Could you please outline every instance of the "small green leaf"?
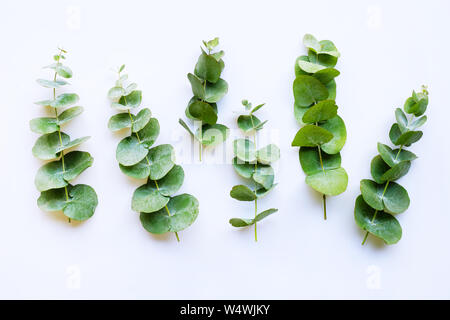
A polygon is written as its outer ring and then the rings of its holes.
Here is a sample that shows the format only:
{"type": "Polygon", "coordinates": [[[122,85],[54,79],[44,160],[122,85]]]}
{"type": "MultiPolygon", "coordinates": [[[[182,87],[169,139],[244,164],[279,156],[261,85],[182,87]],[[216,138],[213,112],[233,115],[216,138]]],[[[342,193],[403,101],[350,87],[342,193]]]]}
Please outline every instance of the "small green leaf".
{"type": "Polygon", "coordinates": [[[379,184],[381,184],[385,182],[382,178],[385,172],[389,170],[390,168],[388,164],[384,161],[380,155],[376,155],[371,162],[371,174],[374,180],[379,184]]]}
{"type": "Polygon", "coordinates": [[[171,198],[167,206],[167,211],[165,208],[153,213],[140,213],[140,219],[143,226],[148,232],[158,234],[169,232],[179,232],[190,226],[197,218],[199,211],[199,204],[197,199],[191,195],[187,194],[184,194],[171,198]]]}
{"type": "Polygon", "coordinates": [[[46,88],[58,88],[67,84],[69,83],[64,80],[56,80],[54,81],[42,79],[37,79],[36,81],[42,86],[46,88]]]}
{"type": "MultiPolygon", "coordinates": [[[[145,108],[141,110],[140,110],[136,116],[135,117],[132,126],[132,132],[137,132],[143,129],[149,122],[151,118],[152,114],[150,110],[151,109],[145,108]]],[[[159,130],[159,122],[158,124],[158,132],[159,130]]],[[[157,122],[156,118],[155,121],[157,122]]]]}
{"type": "Polygon", "coordinates": [[[72,93],[65,93],[55,97],[57,98],[53,101],[52,102],[50,106],[54,107],[55,108],[61,108],[69,106],[74,104],[78,102],[79,98],[80,97],[76,94],[72,93]]]}
{"type": "Polygon", "coordinates": [[[303,170],[307,175],[311,175],[319,172],[323,170],[327,170],[336,169],[341,166],[341,158],[340,153],[335,154],[331,155],[324,153],[321,154],[322,160],[322,164],[319,155],[319,151],[317,147],[301,147],[299,150],[299,160],[303,170]]]}
{"type": "Polygon", "coordinates": [[[159,190],[162,195],[166,196],[170,196],[176,193],[181,187],[184,181],[184,171],[182,167],[178,165],[174,165],[170,171],[161,179],[157,181],[159,190]]]}
{"type": "MultiPolygon", "coordinates": [[[[46,211],[50,211],[50,212],[63,210],[67,203],[66,198],[65,188],[63,187],[58,189],[52,189],[45,191],[41,192],[41,194],[37,201],[38,206],[41,210],[46,211]]],[[[70,186],[68,186],[68,190],[70,191],[70,186]]]]}
{"type": "Polygon", "coordinates": [[[241,201],[252,201],[256,199],[257,197],[253,191],[246,186],[244,185],[235,185],[230,192],[230,196],[235,199],[241,201]]]}
{"type": "Polygon", "coordinates": [[[42,117],[40,118],[36,118],[31,120],[30,123],[30,129],[34,132],[40,134],[47,134],[52,133],[58,131],[60,127],[59,126],[55,118],[42,117]]]}
{"type": "Polygon", "coordinates": [[[423,134],[423,132],[421,131],[407,131],[398,137],[398,138],[394,144],[397,145],[404,145],[409,146],[414,143],[418,141],[422,138],[423,134]]]}
{"type": "Polygon", "coordinates": [[[411,161],[402,161],[391,168],[384,173],[381,177],[381,181],[385,182],[386,181],[394,181],[398,179],[407,174],[409,170],[411,165],[411,161]]]}
{"type": "Polygon", "coordinates": [[[329,131],[325,129],[315,125],[306,125],[299,130],[296,135],[292,143],[292,146],[307,147],[312,147],[321,145],[330,141],[333,139],[333,134],[329,131]]]}
{"type": "Polygon", "coordinates": [[[254,220],[256,222],[258,222],[262,220],[272,214],[278,211],[278,209],[272,208],[267,210],[266,210],[258,214],[254,220]]]}
{"type": "Polygon", "coordinates": [[[170,197],[163,196],[158,189],[153,181],[149,180],[147,184],[143,185],[136,189],[133,195],[132,200],[132,209],[137,212],[141,212],[152,213],[161,209],[164,208],[169,201],[170,197]]]}
{"type": "Polygon", "coordinates": [[[422,126],[426,123],[427,120],[427,116],[422,116],[411,123],[408,127],[409,130],[414,130],[422,126]]]}
{"type": "Polygon", "coordinates": [[[37,158],[43,160],[51,160],[60,157],[58,149],[62,144],[64,145],[70,141],[70,137],[66,134],[62,132],[61,133],[57,132],[52,132],[54,133],[45,134],[38,138],[32,150],[33,155],[37,158]]]}
{"type": "Polygon", "coordinates": [[[388,146],[380,143],[378,143],[378,151],[380,154],[383,160],[391,167],[392,167],[399,163],[403,161],[411,161],[416,159],[417,157],[415,154],[409,151],[405,150],[401,150],[397,149],[393,150],[388,146]]]}
{"type": "Polygon", "coordinates": [[[337,115],[337,110],[338,108],[334,100],[323,100],[308,109],[303,116],[302,122],[311,124],[322,121],[331,119],[337,115]]]}
{"type": "Polygon", "coordinates": [[[248,133],[252,132],[257,129],[257,128],[261,123],[261,122],[256,116],[252,115],[240,115],[238,118],[237,123],[239,128],[245,132],[243,133],[248,133]]]}
{"type": "Polygon", "coordinates": [[[83,184],[79,184],[72,187],[69,193],[70,199],[66,206],[64,207],[63,211],[64,215],[74,220],[79,221],[83,221],[88,219],[92,217],[98,204],[98,199],[95,191],[92,187],[83,184]]]}
{"type": "Polygon", "coordinates": [[[193,137],[195,137],[194,133],[192,131],[188,125],[181,119],[179,119],[179,124],[193,137]]]}
{"type": "Polygon", "coordinates": [[[278,147],[274,144],[270,144],[256,151],[256,157],[259,163],[265,164],[269,164],[276,161],[280,158],[280,151],[278,147]]]}
{"type": "Polygon", "coordinates": [[[311,76],[305,75],[300,75],[294,80],[293,87],[295,103],[302,107],[307,107],[316,102],[327,99],[329,95],[327,88],[318,80],[311,76]]]}
{"type": "Polygon", "coordinates": [[[133,91],[129,94],[120,98],[118,103],[124,107],[128,109],[131,109],[140,106],[142,99],[142,91],[138,90],[134,90],[136,91],[133,91]]]}
{"type": "Polygon", "coordinates": [[[408,125],[408,121],[406,116],[402,109],[398,108],[397,108],[395,112],[396,119],[398,124],[401,131],[401,132],[405,132],[407,129],[408,125]]]}
{"type": "Polygon", "coordinates": [[[55,70],[59,76],[63,77],[64,78],[71,78],[73,73],[72,72],[70,68],[61,64],[57,64],[55,70]]]}
{"type": "Polygon", "coordinates": [[[215,124],[213,125],[205,124],[196,132],[195,136],[203,145],[208,146],[215,146],[220,144],[224,142],[228,137],[230,132],[229,128],[221,124],[215,124]]]}
{"type": "Polygon", "coordinates": [[[222,99],[228,91],[228,85],[226,81],[222,79],[218,79],[216,83],[211,83],[207,82],[205,92],[205,101],[210,103],[214,103],[222,99]]]}
{"type": "Polygon", "coordinates": [[[238,174],[244,178],[250,179],[252,176],[255,170],[255,164],[251,164],[238,159],[237,157],[234,157],[232,163],[235,170],[238,174]]]}
{"type": "MultiPolygon", "coordinates": [[[[335,78],[340,75],[340,72],[337,70],[333,68],[325,68],[318,71],[312,75],[315,78],[325,85],[329,84],[335,78]]],[[[330,94],[329,98],[334,100],[334,96],[333,99],[330,94]]]]}
{"type": "Polygon", "coordinates": [[[317,40],[313,35],[309,34],[305,34],[303,38],[303,44],[308,48],[316,52],[316,53],[320,52],[321,48],[321,46],[317,40]]]}
{"type": "Polygon", "coordinates": [[[119,69],[119,73],[123,71],[125,68],[125,64],[121,65],[121,67],[119,69]]]}
{"type": "Polygon", "coordinates": [[[134,136],[128,136],[120,141],[117,147],[116,152],[116,158],[119,163],[125,166],[131,166],[136,164],[142,160],[148,154],[148,150],[144,144],[139,143],[138,139],[134,136]]]}
{"type": "Polygon", "coordinates": [[[346,171],[342,168],[320,171],[314,174],[307,176],[305,180],[307,184],[315,190],[323,194],[331,196],[335,196],[341,194],[346,190],[348,183],[348,177],[346,171]]]}
{"type": "Polygon", "coordinates": [[[57,152],[59,152],[72,148],[81,144],[86,141],[91,137],[87,136],[86,137],[78,138],[71,141],[68,141],[64,143],[57,148],[57,152]]]}
{"type": "Polygon", "coordinates": [[[307,73],[315,73],[321,70],[325,69],[325,67],[319,64],[309,62],[301,60],[299,60],[298,63],[300,68],[307,73]]]}
{"type": "Polygon", "coordinates": [[[195,71],[194,72],[196,76],[211,83],[216,83],[220,77],[222,69],[220,64],[216,58],[203,52],[202,52],[195,67],[195,71]]]}
{"type": "Polygon", "coordinates": [[[387,213],[383,212],[377,212],[375,216],[375,210],[365,203],[364,198],[360,195],[356,200],[355,207],[355,219],[356,223],[360,228],[369,232],[375,236],[382,239],[386,244],[394,244],[398,242],[401,238],[402,234],[402,230],[400,225],[398,221],[391,215],[387,213]]]}
{"type": "Polygon", "coordinates": [[[262,104],[260,104],[253,108],[250,112],[250,114],[252,114],[259,110],[260,109],[266,104],[264,103],[262,104]]]}
{"type": "Polygon", "coordinates": [[[254,143],[247,139],[238,139],[233,142],[233,146],[234,154],[241,160],[245,162],[252,162],[256,160],[256,152],[254,143]]]}
{"type": "Polygon", "coordinates": [[[233,218],[229,220],[229,223],[234,227],[246,227],[250,226],[254,224],[254,220],[252,219],[245,219],[237,218],[233,218]]]}
{"type": "Polygon", "coordinates": [[[264,166],[258,165],[260,166],[257,166],[254,172],[252,177],[254,181],[261,185],[266,189],[270,189],[272,186],[274,182],[274,171],[272,167],[270,166],[264,166]]]}
{"type": "Polygon", "coordinates": [[[162,144],[164,145],[159,145],[153,148],[149,149],[148,155],[147,157],[150,163],[150,179],[154,180],[158,180],[164,177],[173,168],[175,159],[175,152],[173,148],[170,144],[162,144]]]}
{"type": "Polygon", "coordinates": [[[146,147],[148,148],[152,146],[158,137],[160,132],[160,126],[158,120],[155,118],[151,118],[148,122],[143,129],[140,130],[137,134],[139,137],[141,145],[142,144],[146,147]]]}
{"type": "Polygon", "coordinates": [[[125,95],[126,93],[126,91],[121,87],[116,87],[118,86],[111,88],[108,92],[108,98],[112,100],[116,100],[125,95]]]}
{"type": "Polygon", "coordinates": [[[211,105],[205,102],[196,100],[191,105],[190,103],[189,110],[189,114],[196,119],[200,120],[207,124],[214,125],[217,121],[217,113],[211,105]]]}
{"type": "Polygon", "coordinates": [[[257,189],[255,193],[256,193],[257,198],[259,199],[267,195],[270,191],[274,189],[277,184],[275,182],[270,189],[266,189],[263,187],[257,189]]]}
{"type": "Polygon", "coordinates": [[[83,112],[83,108],[80,106],[77,106],[67,109],[58,116],[58,124],[61,125],[68,122],[79,115],[83,112]]]}
{"type": "Polygon", "coordinates": [[[111,117],[108,122],[108,128],[112,131],[117,131],[126,128],[131,128],[132,122],[132,117],[134,117],[126,112],[122,113],[119,113],[111,117]]]}
{"type": "Polygon", "coordinates": [[[119,163],[119,166],[122,172],[128,176],[137,179],[147,179],[150,173],[150,166],[146,158],[144,158],[144,159],[137,163],[137,164],[129,166],[125,166],[119,163]]]}
{"type": "Polygon", "coordinates": [[[347,136],[346,127],[344,122],[340,116],[335,117],[330,119],[323,123],[320,123],[319,126],[324,129],[325,129],[333,135],[333,137],[330,141],[325,143],[321,145],[321,149],[325,152],[329,154],[335,154],[341,151],[346,141],[347,136]]]}

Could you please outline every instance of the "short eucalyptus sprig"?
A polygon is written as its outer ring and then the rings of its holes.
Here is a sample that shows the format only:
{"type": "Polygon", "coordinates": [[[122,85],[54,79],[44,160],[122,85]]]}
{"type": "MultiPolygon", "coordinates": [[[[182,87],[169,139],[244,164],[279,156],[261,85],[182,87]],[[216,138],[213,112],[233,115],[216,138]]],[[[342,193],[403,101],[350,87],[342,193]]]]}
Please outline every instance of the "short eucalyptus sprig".
{"type": "Polygon", "coordinates": [[[123,112],[114,115],[110,118],[108,126],[111,131],[116,131],[130,127],[130,135],[122,139],[117,147],[116,158],[123,173],[130,177],[138,179],[146,179],[146,183],[135,190],[132,199],[132,209],[140,214],[140,220],[144,228],[149,232],[155,234],[174,232],[179,242],[178,232],[190,226],[197,218],[199,211],[199,204],[197,199],[188,193],[172,197],[181,187],[184,181],[184,171],[182,167],[175,164],[175,155],[173,145],[165,144],[152,147],[159,135],[160,129],[158,120],[152,117],[151,109],[145,108],[141,109],[137,114],[133,114],[130,110],[139,108],[142,100],[142,91],[136,90],[137,86],[134,82],[125,86],[128,76],[122,73],[126,65],[122,65],[118,70],[118,79],[114,87],[109,90],[108,95],[112,102],[111,106],[123,112]]]}
{"type": "Polygon", "coordinates": [[[374,180],[362,179],[360,185],[361,194],[357,197],[355,205],[355,220],[357,225],[367,232],[362,243],[364,246],[369,233],[381,239],[387,244],[395,244],[401,239],[402,229],[398,221],[394,216],[407,210],[410,204],[410,199],[406,190],[400,185],[394,182],[408,173],[412,161],[418,158],[415,154],[404,149],[421,139],[423,132],[418,130],[427,120],[427,116],[423,115],[428,107],[428,91],[424,86],[421,92],[417,93],[413,91],[412,96],[407,99],[403,109],[397,108],[395,114],[397,122],[392,125],[389,134],[390,140],[397,148],[393,150],[389,146],[379,143],[377,148],[379,153],[371,162],[371,174],[374,180]],[[410,115],[409,120],[407,114],[410,115]]]}
{"type": "Polygon", "coordinates": [[[346,141],[346,129],[343,119],[337,115],[336,94],[336,83],[334,79],[341,73],[334,68],[340,55],[333,43],[328,40],[317,41],[312,35],[306,34],[303,39],[303,43],[308,49],[308,56],[303,55],[297,58],[295,65],[295,72],[296,78],[293,84],[293,91],[295,99],[294,110],[295,118],[302,127],[297,133],[291,146],[300,147],[299,158],[302,168],[306,175],[306,183],[315,190],[322,194],[324,207],[324,217],[326,221],[326,196],[335,196],[344,192],[348,184],[348,177],[346,171],[341,166],[341,157],[340,152],[346,141]]]}
{"type": "Polygon", "coordinates": [[[199,126],[194,134],[188,125],[180,118],[179,123],[184,127],[193,138],[199,142],[199,159],[201,162],[202,152],[202,146],[215,146],[224,142],[227,138],[229,134],[229,129],[224,125],[217,123],[218,117],[218,113],[217,102],[222,99],[228,90],[228,83],[220,77],[225,65],[223,59],[224,51],[212,52],[219,43],[219,38],[215,38],[207,42],[203,41],[205,48],[200,47],[202,52],[195,67],[194,74],[188,73],[187,77],[191,84],[193,95],[185,111],[186,117],[192,120],[201,122],[199,126]]]}
{"type": "Polygon", "coordinates": [[[270,164],[278,160],[280,156],[280,150],[276,145],[270,144],[262,148],[258,149],[257,144],[257,132],[263,128],[267,121],[262,122],[253,114],[265,105],[261,104],[253,108],[251,103],[244,99],[242,102],[248,114],[240,115],[237,120],[238,127],[243,131],[245,135],[253,135],[253,142],[246,137],[245,139],[238,139],[233,142],[233,148],[235,156],[233,160],[233,166],[236,172],[242,177],[253,181],[253,190],[245,185],[235,185],[230,192],[230,196],[235,199],[241,201],[254,201],[254,205],[255,211],[253,219],[235,218],[230,219],[229,222],[233,227],[247,227],[253,225],[255,226],[255,241],[257,241],[257,222],[278,211],[278,209],[273,208],[263,211],[258,214],[258,199],[261,198],[271,191],[276,185],[274,182],[274,170],[270,164]]]}
{"type": "Polygon", "coordinates": [[[36,142],[32,150],[34,156],[42,160],[54,160],[45,164],[38,170],[35,180],[35,185],[41,193],[36,204],[44,211],[60,211],[71,220],[84,221],[93,215],[98,203],[98,199],[95,190],[86,184],[71,185],[70,182],[80,175],[83,171],[92,165],[93,159],[89,152],[76,151],[66,152],[67,150],[79,145],[90,138],[86,137],[71,140],[68,134],[61,131],[61,126],[82,113],[84,108],[77,106],[71,107],[60,113],[65,108],[78,102],[79,96],[74,93],[63,93],[56,96],[56,89],[70,84],[64,79],[72,78],[72,72],[70,68],[62,63],[67,52],[60,48],[54,58],[55,63],[45,67],[54,71],[53,80],[40,79],[36,80],[41,86],[52,89],[53,99],[36,102],[37,105],[53,108],[55,117],[44,117],[36,118],[30,121],[30,127],[33,132],[43,135],[36,142]]]}

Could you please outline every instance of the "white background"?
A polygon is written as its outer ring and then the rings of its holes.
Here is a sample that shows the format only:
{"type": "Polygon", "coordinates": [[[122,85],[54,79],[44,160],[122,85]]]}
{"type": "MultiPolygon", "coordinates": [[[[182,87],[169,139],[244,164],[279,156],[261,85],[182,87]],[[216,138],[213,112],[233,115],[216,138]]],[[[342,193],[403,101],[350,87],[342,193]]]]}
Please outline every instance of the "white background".
{"type": "MultiPolygon", "coordinates": [[[[449,197],[449,164],[448,118],[450,1],[320,1],[203,1],[41,1],[3,1],[0,7],[0,24],[2,43],[0,54],[1,121],[0,132],[1,168],[0,191],[0,298],[256,298],[450,298],[449,197]],[[192,72],[199,54],[201,41],[220,36],[220,48],[226,51],[223,78],[229,82],[229,93],[219,104],[219,121],[234,129],[241,98],[268,105],[258,113],[261,119],[270,119],[265,130],[280,147],[282,156],[277,168],[278,187],[259,203],[261,210],[276,207],[279,211],[259,225],[259,243],[253,242],[253,229],[235,230],[226,221],[232,217],[251,217],[254,204],[239,202],[229,197],[231,186],[242,182],[229,164],[183,164],[186,176],[181,192],[193,193],[200,201],[200,216],[190,228],[180,233],[181,242],[177,243],[174,236],[153,236],[142,229],[138,216],[130,207],[132,192],[143,182],[129,179],[118,169],[114,151],[122,135],[109,132],[106,122],[113,113],[105,95],[116,79],[112,69],[125,62],[131,79],[138,83],[144,94],[143,105],[150,107],[162,126],[158,143],[172,143],[179,151],[191,147],[191,141],[177,122],[192,94],[185,74],[192,72]],[[321,198],[304,183],[304,175],[298,162],[298,151],[289,145],[298,128],[294,119],[292,87],[295,58],[306,51],[300,41],[305,33],[332,40],[340,51],[337,103],[348,130],[348,140],[342,152],[343,164],[349,175],[349,185],[346,193],[328,200],[329,220],[323,221],[321,198]],[[51,91],[38,86],[34,79],[50,77],[50,71],[40,68],[49,63],[59,44],[69,51],[67,63],[75,73],[69,90],[78,93],[86,111],[63,129],[74,138],[87,134],[93,137],[78,149],[89,151],[95,158],[94,164],[74,182],[91,184],[98,193],[99,205],[92,220],[69,224],[62,214],[41,212],[36,205],[38,194],[32,181],[42,162],[32,157],[31,149],[38,136],[29,130],[29,119],[47,114],[32,102],[52,97],[51,91]],[[408,211],[398,216],[404,235],[398,245],[386,246],[370,236],[366,246],[361,246],[363,234],[354,223],[353,210],[361,179],[370,177],[369,168],[378,141],[388,143],[388,131],[394,119],[394,109],[423,84],[429,85],[430,101],[423,139],[410,149],[419,156],[406,176],[399,181],[409,192],[411,205],[408,211]]],[[[205,152],[204,159],[213,158],[211,152],[205,152]]]]}

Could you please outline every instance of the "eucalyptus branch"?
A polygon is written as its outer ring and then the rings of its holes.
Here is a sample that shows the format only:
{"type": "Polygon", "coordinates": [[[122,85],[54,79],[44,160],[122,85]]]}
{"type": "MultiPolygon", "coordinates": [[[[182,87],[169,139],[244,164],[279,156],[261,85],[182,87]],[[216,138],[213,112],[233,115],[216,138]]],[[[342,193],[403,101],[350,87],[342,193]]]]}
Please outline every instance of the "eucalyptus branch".
{"type": "Polygon", "coordinates": [[[122,65],[118,70],[118,79],[114,87],[109,90],[108,95],[111,101],[111,106],[123,112],[113,115],[108,122],[108,126],[111,131],[118,131],[124,129],[130,129],[130,134],[119,142],[116,151],[116,158],[123,173],[132,178],[146,180],[145,184],[136,189],[132,198],[132,209],[140,214],[140,220],[144,228],[150,233],[159,234],[173,231],[179,242],[178,232],[190,226],[197,218],[199,211],[199,204],[196,198],[188,194],[173,196],[181,187],[184,181],[184,171],[182,167],[175,164],[175,155],[174,148],[169,143],[152,147],[159,135],[160,129],[158,120],[152,117],[151,109],[145,108],[141,109],[136,115],[130,111],[138,109],[142,101],[142,92],[136,89],[138,84],[132,83],[125,85],[129,75],[122,74],[126,65],[122,65]]]}
{"type": "Polygon", "coordinates": [[[235,199],[241,201],[254,201],[255,214],[253,219],[233,218],[229,220],[230,224],[235,227],[247,227],[253,225],[255,226],[255,241],[257,241],[257,222],[278,211],[278,209],[271,208],[258,214],[258,200],[271,191],[276,185],[274,182],[274,170],[270,164],[278,160],[280,156],[280,150],[276,145],[271,144],[259,149],[257,146],[257,133],[267,122],[267,120],[263,122],[253,114],[265,105],[261,104],[253,108],[251,103],[244,99],[242,102],[248,114],[240,115],[237,120],[238,127],[247,135],[253,134],[253,142],[247,138],[243,139],[238,139],[233,142],[234,153],[233,166],[236,172],[243,178],[253,181],[254,186],[253,190],[245,185],[235,185],[230,192],[230,196],[235,199]]]}
{"type": "Polygon", "coordinates": [[[355,205],[355,220],[357,225],[366,232],[362,245],[366,242],[369,233],[381,239],[387,244],[395,244],[401,239],[402,229],[399,222],[394,216],[407,210],[410,204],[410,199],[406,190],[401,185],[394,182],[408,173],[411,166],[411,162],[417,158],[415,154],[404,149],[421,139],[423,132],[415,130],[425,124],[427,117],[423,115],[428,107],[428,91],[425,86],[420,93],[413,92],[412,96],[407,99],[403,109],[397,108],[395,112],[397,122],[392,125],[389,134],[390,140],[399,149],[392,149],[387,145],[378,143],[378,154],[371,162],[371,174],[374,180],[362,179],[360,185],[361,194],[357,197],[355,205]],[[405,114],[411,115],[409,120],[405,114]]]}
{"type": "Polygon", "coordinates": [[[315,190],[322,194],[324,215],[326,221],[326,196],[335,196],[344,192],[348,184],[348,177],[346,171],[341,166],[341,157],[340,152],[346,141],[346,129],[343,119],[337,115],[338,107],[335,102],[336,94],[336,85],[335,78],[341,73],[335,67],[340,56],[334,44],[328,40],[317,41],[312,35],[306,34],[303,40],[304,45],[308,48],[308,55],[303,55],[297,58],[295,65],[295,72],[296,78],[293,84],[293,91],[295,99],[294,112],[296,120],[302,127],[297,133],[292,143],[293,147],[300,147],[299,158],[302,168],[306,175],[306,183],[315,190]]]}
{"type": "Polygon", "coordinates": [[[218,113],[217,102],[223,98],[228,90],[228,83],[220,77],[225,65],[223,59],[224,51],[211,53],[219,43],[219,39],[215,38],[207,42],[203,41],[205,48],[201,48],[202,52],[195,67],[194,74],[190,73],[187,76],[192,88],[193,96],[189,102],[185,112],[186,117],[194,121],[201,122],[194,135],[189,125],[180,118],[179,123],[184,127],[193,138],[199,142],[199,159],[201,162],[202,146],[215,146],[224,142],[227,138],[229,134],[229,129],[224,125],[217,123],[218,117],[218,113]]]}
{"type": "Polygon", "coordinates": [[[93,159],[88,152],[75,151],[67,152],[68,150],[81,144],[90,137],[85,137],[71,140],[68,134],[61,131],[61,126],[82,113],[84,108],[78,106],[70,107],[61,113],[57,112],[78,102],[79,96],[74,93],[63,93],[56,96],[56,89],[70,84],[64,79],[72,78],[72,72],[70,68],[62,63],[67,53],[64,49],[59,49],[57,53],[53,58],[55,62],[45,67],[54,71],[52,80],[38,79],[37,82],[43,87],[52,89],[52,99],[37,102],[35,104],[53,109],[55,117],[43,117],[32,119],[29,124],[32,131],[42,135],[37,140],[32,150],[34,156],[42,160],[53,160],[44,165],[38,170],[35,180],[35,185],[41,193],[36,204],[44,211],[60,211],[71,220],[83,221],[89,218],[94,214],[98,201],[95,190],[86,184],[71,185],[70,182],[80,175],[83,171],[92,165],[93,159]]]}

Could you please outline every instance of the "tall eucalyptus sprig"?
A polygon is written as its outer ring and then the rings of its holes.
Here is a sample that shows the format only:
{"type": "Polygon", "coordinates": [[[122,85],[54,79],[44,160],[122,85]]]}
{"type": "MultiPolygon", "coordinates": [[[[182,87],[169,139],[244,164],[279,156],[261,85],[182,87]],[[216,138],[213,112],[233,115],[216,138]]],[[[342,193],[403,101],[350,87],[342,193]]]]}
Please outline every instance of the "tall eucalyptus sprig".
{"type": "Polygon", "coordinates": [[[43,117],[32,119],[29,124],[32,131],[42,135],[36,142],[32,150],[34,156],[42,160],[53,160],[44,165],[39,169],[35,178],[35,185],[41,193],[36,204],[44,211],[62,211],[64,215],[68,217],[69,221],[74,220],[80,221],[88,219],[93,215],[98,203],[98,199],[95,190],[90,186],[83,184],[71,185],[70,182],[80,175],[83,171],[92,165],[93,159],[89,152],[75,151],[67,152],[67,150],[79,145],[90,138],[86,137],[71,140],[68,134],[61,131],[61,126],[82,113],[84,108],[77,106],[71,107],[60,113],[65,108],[78,102],[79,96],[74,93],[64,93],[57,95],[55,90],[69,84],[66,80],[72,77],[72,72],[70,68],[62,63],[67,53],[64,49],[59,49],[57,54],[53,57],[55,62],[45,67],[52,70],[54,74],[52,80],[40,79],[36,81],[42,86],[52,90],[52,99],[37,102],[35,104],[53,109],[55,117],[43,117]]]}
{"type": "Polygon", "coordinates": [[[114,115],[109,119],[108,128],[113,131],[130,128],[130,135],[122,139],[116,148],[116,158],[123,173],[130,177],[137,179],[145,179],[146,183],[135,190],[132,199],[131,207],[135,211],[140,213],[140,220],[144,228],[151,233],[158,234],[173,232],[179,242],[178,232],[190,226],[197,218],[199,211],[199,204],[197,199],[189,194],[184,194],[173,196],[182,186],[184,179],[184,171],[182,167],[175,164],[175,155],[174,148],[169,143],[151,147],[159,136],[160,128],[158,120],[152,117],[151,109],[145,108],[141,109],[136,115],[129,110],[136,110],[141,105],[142,93],[135,83],[124,85],[128,78],[127,74],[122,74],[126,65],[122,65],[117,71],[118,79],[114,87],[109,90],[108,95],[112,102],[111,106],[123,112],[114,115]]]}
{"type": "Polygon", "coordinates": [[[346,129],[343,119],[337,115],[338,108],[335,101],[336,95],[336,85],[335,78],[341,73],[335,67],[340,55],[333,43],[328,40],[317,41],[312,35],[306,34],[303,39],[303,43],[308,49],[308,55],[303,55],[297,58],[295,65],[295,72],[296,78],[293,84],[293,91],[295,99],[294,110],[295,117],[299,125],[303,126],[297,133],[291,146],[300,147],[299,158],[302,168],[306,175],[305,183],[323,195],[324,217],[326,221],[326,196],[335,196],[344,192],[347,188],[348,178],[346,171],[341,166],[341,157],[340,152],[346,141],[346,129]]]}
{"type": "Polygon", "coordinates": [[[228,90],[228,83],[220,77],[225,65],[223,59],[224,51],[212,52],[219,43],[219,37],[212,40],[203,42],[205,48],[200,47],[202,52],[198,60],[194,70],[194,74],[190,73],[187,76],[192,88],[193,96],[189,102],[185,112],[187,118],[200,123],[195,133],[191,129],[181,118],[178,122],[184,127],[193,138],[199,142],[199,160],[201,161],[203,146],[215,146],[224,142],[227,138],[229,134],[229,129],[224,125],[217,123],[218,117],[218,113],[217,102],[222,99],[228,90]]]}
{"type": "Polygon", "coordinates": [[[357,197],[355,205],[355,220],[357,225],[367,232],[362,243],[364,246],[369,233],[381,239],[387,244],[395,244],[401,239],[402,229],[398,221],[394,216],[407,210],[410,204],[410,199],[406,190],[400,185],[394,182],[408,173],[411,166],[411,162],[417,158],[415,154],[404,149],[421,139],[423,132],[418,130],[427,120],[427,116],[423,115],[428,107],[428,91],[424,86],[421,92],[417,93],[413,91],[412,96],[407,99],[404,105],[404,111],[400,108],[396,109],[395,114],[397,122],[392,125],[389,134],[391,142],[399,148],[393,149],[386,145],[379,143],[377,148],[379,153],[371,162],[371,173],[373,180],[363,179],[360,184],[361,195],[357,197]]]}
{"type": "Polygon", "coordinates": [[[253,135],[253,142],[246,137],[245,139],[238,139],[233,142],[233,148],[235,156],[233,159],[233,166],[236,172],[242,177],[253,181],[253,190],[245,185],[235,185],[230,192],[230,196],[235,199],[241,201],[254,201],[254,219],[234,218],[229,220],[230,224],[235,227],[247,227],[253,225],[255,226],[255,241],[257,241],[257,222],[278,211],[278,209],[273,208],[263,211],[258,214],[258,200],[271,191],[276,185],[274,182],[274,170],[270,164],[278,160],[280,156],[280,150],[276,145],[270,144],[262,148],[258,149],[257,144],[257,132],[263,128],[267,121],[262,122],[253,114],[265,105],[263,103],[252,108],[252,104],[243,99],[242,103],[247,111],[247,113],[239,116],[237,120],[238,127],[243,131],[246,136],[253,135]]]}

